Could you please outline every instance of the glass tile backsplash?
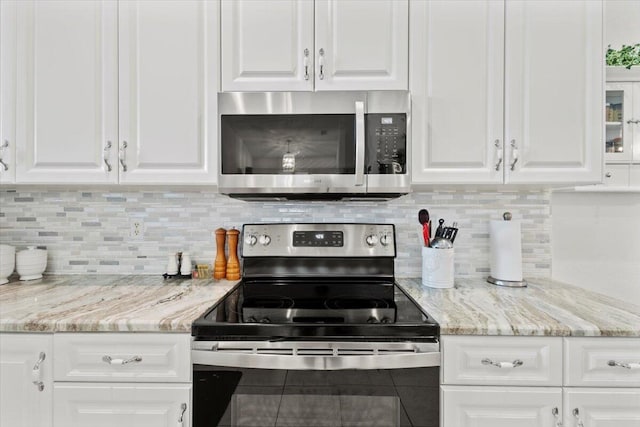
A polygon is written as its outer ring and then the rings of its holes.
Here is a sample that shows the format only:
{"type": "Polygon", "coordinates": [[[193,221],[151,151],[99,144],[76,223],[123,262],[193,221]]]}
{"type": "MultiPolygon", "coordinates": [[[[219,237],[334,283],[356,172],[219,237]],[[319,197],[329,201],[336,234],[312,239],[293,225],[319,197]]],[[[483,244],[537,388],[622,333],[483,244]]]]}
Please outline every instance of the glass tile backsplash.
{"type": "Polygon", "coordinates": [[[215,238],[212,232],[219,227],[240,229],[243,223],[256,222],[371,222],[392,223],[396,225],[397,243],[396,275],[400,277],[420,277],[421,265],[419,209],[427,208],[431,215],[434,231],[440,217],[449,225],[455,220],[460,230],[455,242],[455,274],[462,277],[483,277],[489,274],[489,247],[488,220],[500,218],[506,209],[522,222],[523,271],[525,276],[549,277],[551,269],[551,243],[550,192],[541,190],[487,192],[462,190],[414,193],[386,202],[243,202],[206,190],[144,190],[108,191],[104,189],[85,189],[74,191],[37,191],[19,188],[0,189],[0,242],[20,248],[33,245],[47,247],[49,254],[47,272],[61,274],[163,274],[168,255],[180,251],[189,252],[193,261],[200,264],[211,264],[215,256],[215,238]],[[136,236],[133,230],[136,226],[142,232],[136,236]]]}

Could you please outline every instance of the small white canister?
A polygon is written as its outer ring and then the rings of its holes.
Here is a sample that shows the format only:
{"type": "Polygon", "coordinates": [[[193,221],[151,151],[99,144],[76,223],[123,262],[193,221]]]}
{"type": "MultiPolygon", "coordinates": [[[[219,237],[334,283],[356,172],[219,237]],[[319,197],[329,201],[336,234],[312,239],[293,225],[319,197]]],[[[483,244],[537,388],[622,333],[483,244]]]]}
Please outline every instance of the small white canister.
{"type": "Polygon", "coordinates": [[[454,256],[455,252],[454,248],[443,249],[427,247],[422,247],[422,285],[433,288],[454,288],[454,256]]]}

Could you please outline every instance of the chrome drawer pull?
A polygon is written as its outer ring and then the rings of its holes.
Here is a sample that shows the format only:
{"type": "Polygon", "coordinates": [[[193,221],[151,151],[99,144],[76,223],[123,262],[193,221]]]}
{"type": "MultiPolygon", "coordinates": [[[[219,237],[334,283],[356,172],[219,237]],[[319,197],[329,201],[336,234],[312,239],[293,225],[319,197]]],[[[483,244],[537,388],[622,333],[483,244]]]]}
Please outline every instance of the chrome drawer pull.
{"type": "Polygon", "coordinates": [[[584,425],[580,417],[578,408],[575,408],[572,412],[573,415],[576,419],[576,426],[579,427],[584,427],[584,425]]]}
{"type": "Polygon", "coordinates": [[[552,408],[552,415],[554,416],[555,420],[555,427],[562,427],[562,423],[559,416],[559,411],[557,407],[553,407],[555,408],[552,408]]]}
{"type": "Polygon", "coordinates": [[[486,358],[482,359],[481,363],[484,365],[490,365],[495,366],[499,368],[515,368],[523,365],[523,361],[517,359],[512,362],[495,362],[490,359],[486,358]]]}
{"type": "Polygon", "coordinates": [[[139,356],[135,356],[129,359],[114,359],[107,355],[106,355],[102,357],[103,361],[112,365],[123,365],[134,362],[141,362],[142,358],[139,356]]]}
{"type": "Polygon", "coordinates": [[[45,360],[46,356],[44,352],[40,352],[39,358],[34,366],[32,370],[32,382],[38,389],[41,393],[44,389],[44,384],[42,380],[42,372],[40,366],[44,360],[45,360]]]}
{"type": "Polygon", "coordinates": [[[181,413],[177,423],[177,427],[183,427],[184,425],[184,415],[186,411],[187,407],[187,405],[186,403],[182,403],[180,409],[181,409],[181,413]]]}
{"type": "Polygon", "coordinates": [[[615,367],[619,367],[633,370],[634,369],[640,369],[640,363],[632,363],[618,362],[613,360],[609,360],[608,362],[608,366],[615,367]]]}

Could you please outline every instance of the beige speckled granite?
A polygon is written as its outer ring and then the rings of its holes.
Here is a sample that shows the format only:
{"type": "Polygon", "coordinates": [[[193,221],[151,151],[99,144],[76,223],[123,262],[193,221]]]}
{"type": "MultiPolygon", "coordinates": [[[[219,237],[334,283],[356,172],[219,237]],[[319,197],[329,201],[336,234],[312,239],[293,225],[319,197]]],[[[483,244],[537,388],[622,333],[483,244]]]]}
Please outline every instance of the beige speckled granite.
{"type": "Polygon", "coordinates": [[[561,336],[640,336],[640,307],[577,287],[546,279],[531,279],[527,288],[504,288],[489,284],[481,280],[464,279],[456,281],[455,287],[451,289],[432,289],[421,285],[421,279],[399,279],[399,284],[431,315],[441,324],[441,334],[472,335],[538,335],[561,336]]]}
{"type": "Polygon", "coordinates": [[[30,332],[62,332],[66,331],[83,332],[112,331],[166,332],[190,332],[192,322],[217,301],[238,282],[205,280],[165,280],[158,276],[116,276],[100,275],[62,276],[46,276],[42,279],[28,282],[14,282],[0,286],[0,331],[30,332]]]}
{"type": "MultiPolygon", "coordinates": [[[[41,280],[26,282],[15,282],[0,286],[0,331],[28,332],[33,331],[50,332],[83,331],[189,332],[193,321],[231,289],[237,282],[205,280],[165,281],[159,276],[83,276],[48,276],[41,280]]],[[[441,334],[499,335],[600,336],[640,336],[640,307],[577,287],[545,279],[530,280],[529,287],[516,289],[496,287],[481,280],[463,279],[457,281],[454,289],[432,289],[422,286],[420,279],[399,279],[398,283],[441,324],[441,334]]]]}

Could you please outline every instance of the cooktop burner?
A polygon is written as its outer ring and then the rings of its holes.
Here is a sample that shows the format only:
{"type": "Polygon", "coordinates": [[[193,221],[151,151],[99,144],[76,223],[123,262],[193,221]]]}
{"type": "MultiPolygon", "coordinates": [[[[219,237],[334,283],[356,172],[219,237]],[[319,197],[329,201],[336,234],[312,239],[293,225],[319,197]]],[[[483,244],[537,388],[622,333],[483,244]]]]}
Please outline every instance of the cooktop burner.
{"type": "Polygon", "coordinates": [[[192,334],[198,339],[297,339],[325,339],[330,337],[334,339],[365,340],[405,341],[410,338],[415,339],[438,336],[440,327],[431,317],[420,309],[417,304],[396,285],[392,285],[393,296],[390,300],[352,297],[321,299],[263,298],[246,297],[247,289],[242,282],[233,289],[217,304],[193,323],[192,334]]]}

